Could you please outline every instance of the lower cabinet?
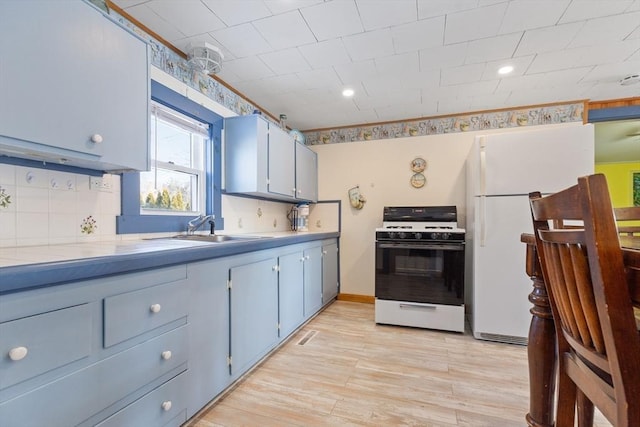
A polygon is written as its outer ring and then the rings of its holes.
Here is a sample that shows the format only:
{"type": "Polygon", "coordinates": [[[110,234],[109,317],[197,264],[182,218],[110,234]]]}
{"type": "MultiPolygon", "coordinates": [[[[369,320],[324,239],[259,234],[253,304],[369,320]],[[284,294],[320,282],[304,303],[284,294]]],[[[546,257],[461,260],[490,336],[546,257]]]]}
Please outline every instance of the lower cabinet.
{"type": "Polygon", "coordinates": [[[269,351],[278,341],[278,270],[277,258],[269,258],[260,261],[230,268],[230,371],[233,378],[243,373],[269,351]]]}
{"type": "Polygon", "coordinates": [[[339,289],[338,268],[338,246],[336,241],[322,245],[322,304],[326,305],[337,297],[339,289]]]}
{"type": "Polygon", "coordinates": [[[0,361],[0,424],[4,427],[53,426],[179,426],[219,395],[334,297],[337,290],[337,240],[329,239],[298,244],[249,253],[5,295],[0,298],[0,352],[5,355],[0,361]]]}
{"type": "Polygon", "coordinates": [[[306,318],[316,313],[322,306],[322,246],[316,246],[304,250],[304,313],[306,318]]]}

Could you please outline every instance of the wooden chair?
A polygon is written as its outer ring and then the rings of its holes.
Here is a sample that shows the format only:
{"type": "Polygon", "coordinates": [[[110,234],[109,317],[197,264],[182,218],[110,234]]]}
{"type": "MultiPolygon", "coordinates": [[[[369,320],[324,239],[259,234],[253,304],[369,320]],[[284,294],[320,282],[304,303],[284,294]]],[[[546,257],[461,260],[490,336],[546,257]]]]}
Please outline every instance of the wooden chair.
{"type": "Polygon", "coordinates": [[[538,192],[529,195],[537,249],[555,323],[558,348],[558,386],[556,427],[574,427],[576,407],[579,426],[593,426],[594,404],[614,426],[640,426],[640,336],[637,330],[628,288],[615,220],[604,175],[599,174],[579,178],[577,185],[544,198],[538,192]],[[583,220],[584,228],[562,228],[563,220],[583,220]]]}
{"type": "Polygon", "coordinates": [[[640,222],[640,206],[636,206],[632,207],[626,207],[614,208],[615,216],[616,220],[618,224],[618,232],[621,234],[625,234],[631,236],[635,233],[640,234],[640,225],[624,225],[629,221],[636,221],[640,222]]]}

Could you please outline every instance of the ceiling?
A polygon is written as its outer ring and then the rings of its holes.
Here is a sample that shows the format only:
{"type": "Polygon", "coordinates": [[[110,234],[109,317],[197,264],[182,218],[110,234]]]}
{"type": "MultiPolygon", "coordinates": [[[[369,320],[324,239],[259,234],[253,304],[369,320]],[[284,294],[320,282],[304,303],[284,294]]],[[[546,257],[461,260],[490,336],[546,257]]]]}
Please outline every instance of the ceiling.
{"type": "Polygon", "coordinates": [[[185,53],[189,43],[205,41],[221,49],[225,57],[218,78],[274,116],[287,115],[287,126],[303,130],[354,125],[584,99],[595,101],[640,96],[640,83],[624,86],[618,82],[630,74],[640,74],[640,0],[262,0],[110,0],[128,15],[185,53]],[[501,77],[496,71],[504,65],[513,65],[514,71],[501,77]],[[353,98],[345,98],[340,94],[347,86],[355,91],[353,98]]]}

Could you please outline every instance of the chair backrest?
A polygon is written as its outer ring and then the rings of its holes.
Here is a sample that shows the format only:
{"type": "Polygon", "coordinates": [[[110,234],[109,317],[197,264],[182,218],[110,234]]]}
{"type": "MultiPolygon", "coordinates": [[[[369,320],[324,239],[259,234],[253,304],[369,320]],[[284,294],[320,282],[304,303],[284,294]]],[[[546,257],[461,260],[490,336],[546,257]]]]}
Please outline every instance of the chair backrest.
{"type": "Polygon", "coordinates": [[[640,419],[639,402],[640,396],[640,342],[627,283],[614,215],[604,174],[578,178],[578,184],[563,191],[544,197],[537,193],[529,194],[537,249],[555,320],[560,358],[567,352],[574,354],[589,387],[579,387],[614,425],[628,425],[628,416],[636,417],[635,426],[640,419]],[[562,226],[568,220],[583,221],[583,228],[562,226]]]}
{"type": "Polygon", "coordinates": [[[614,208],[615,217],[618,224],[618,230],[620,234],[625,234],[631,236],[635,234],[640,234],[640,206],[635,206],[631,207],[622,207],[614,208]]]}

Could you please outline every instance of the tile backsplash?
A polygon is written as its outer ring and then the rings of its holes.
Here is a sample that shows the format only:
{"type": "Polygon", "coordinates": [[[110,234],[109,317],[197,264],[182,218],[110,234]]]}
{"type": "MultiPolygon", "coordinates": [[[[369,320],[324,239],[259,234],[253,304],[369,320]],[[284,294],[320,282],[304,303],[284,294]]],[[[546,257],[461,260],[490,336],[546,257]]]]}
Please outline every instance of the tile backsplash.
{"type": "Polygon", "coordinates": [[[0,197],[5,202],[0,204],[0,247],[24,246],[106,240],[113,240],[115,236],[115,217],[120,214],[120,176],[105,174],[103,180],[111,184],[111,189],[107,191],[100,191],[90,188],[90,177],[86,175],[4,164],[0,164],[0,197]]]}
{"type": "MultiPolygon", "coordinates": [[[[108,174],[103,175],[103,182],[110,184],[107,191],[91,188],[90,176],[0,163],[0,247],[27,246],[132,239],[150,236],[136,234],[116,235],[115,223],[120,211],[120,176],[108,174]]],[[[287,215],[292,204],[225,195],[222,196],[222,208],[225,226],[221,233],[255,233],[289,231],[290,225],[287,215]]],[[[336,231],[338,214],[327,206],[316,205],[311,210],[310,231],[336,231]]],[[[177,231],[163,234],[176,234],[177,231]]]]}

